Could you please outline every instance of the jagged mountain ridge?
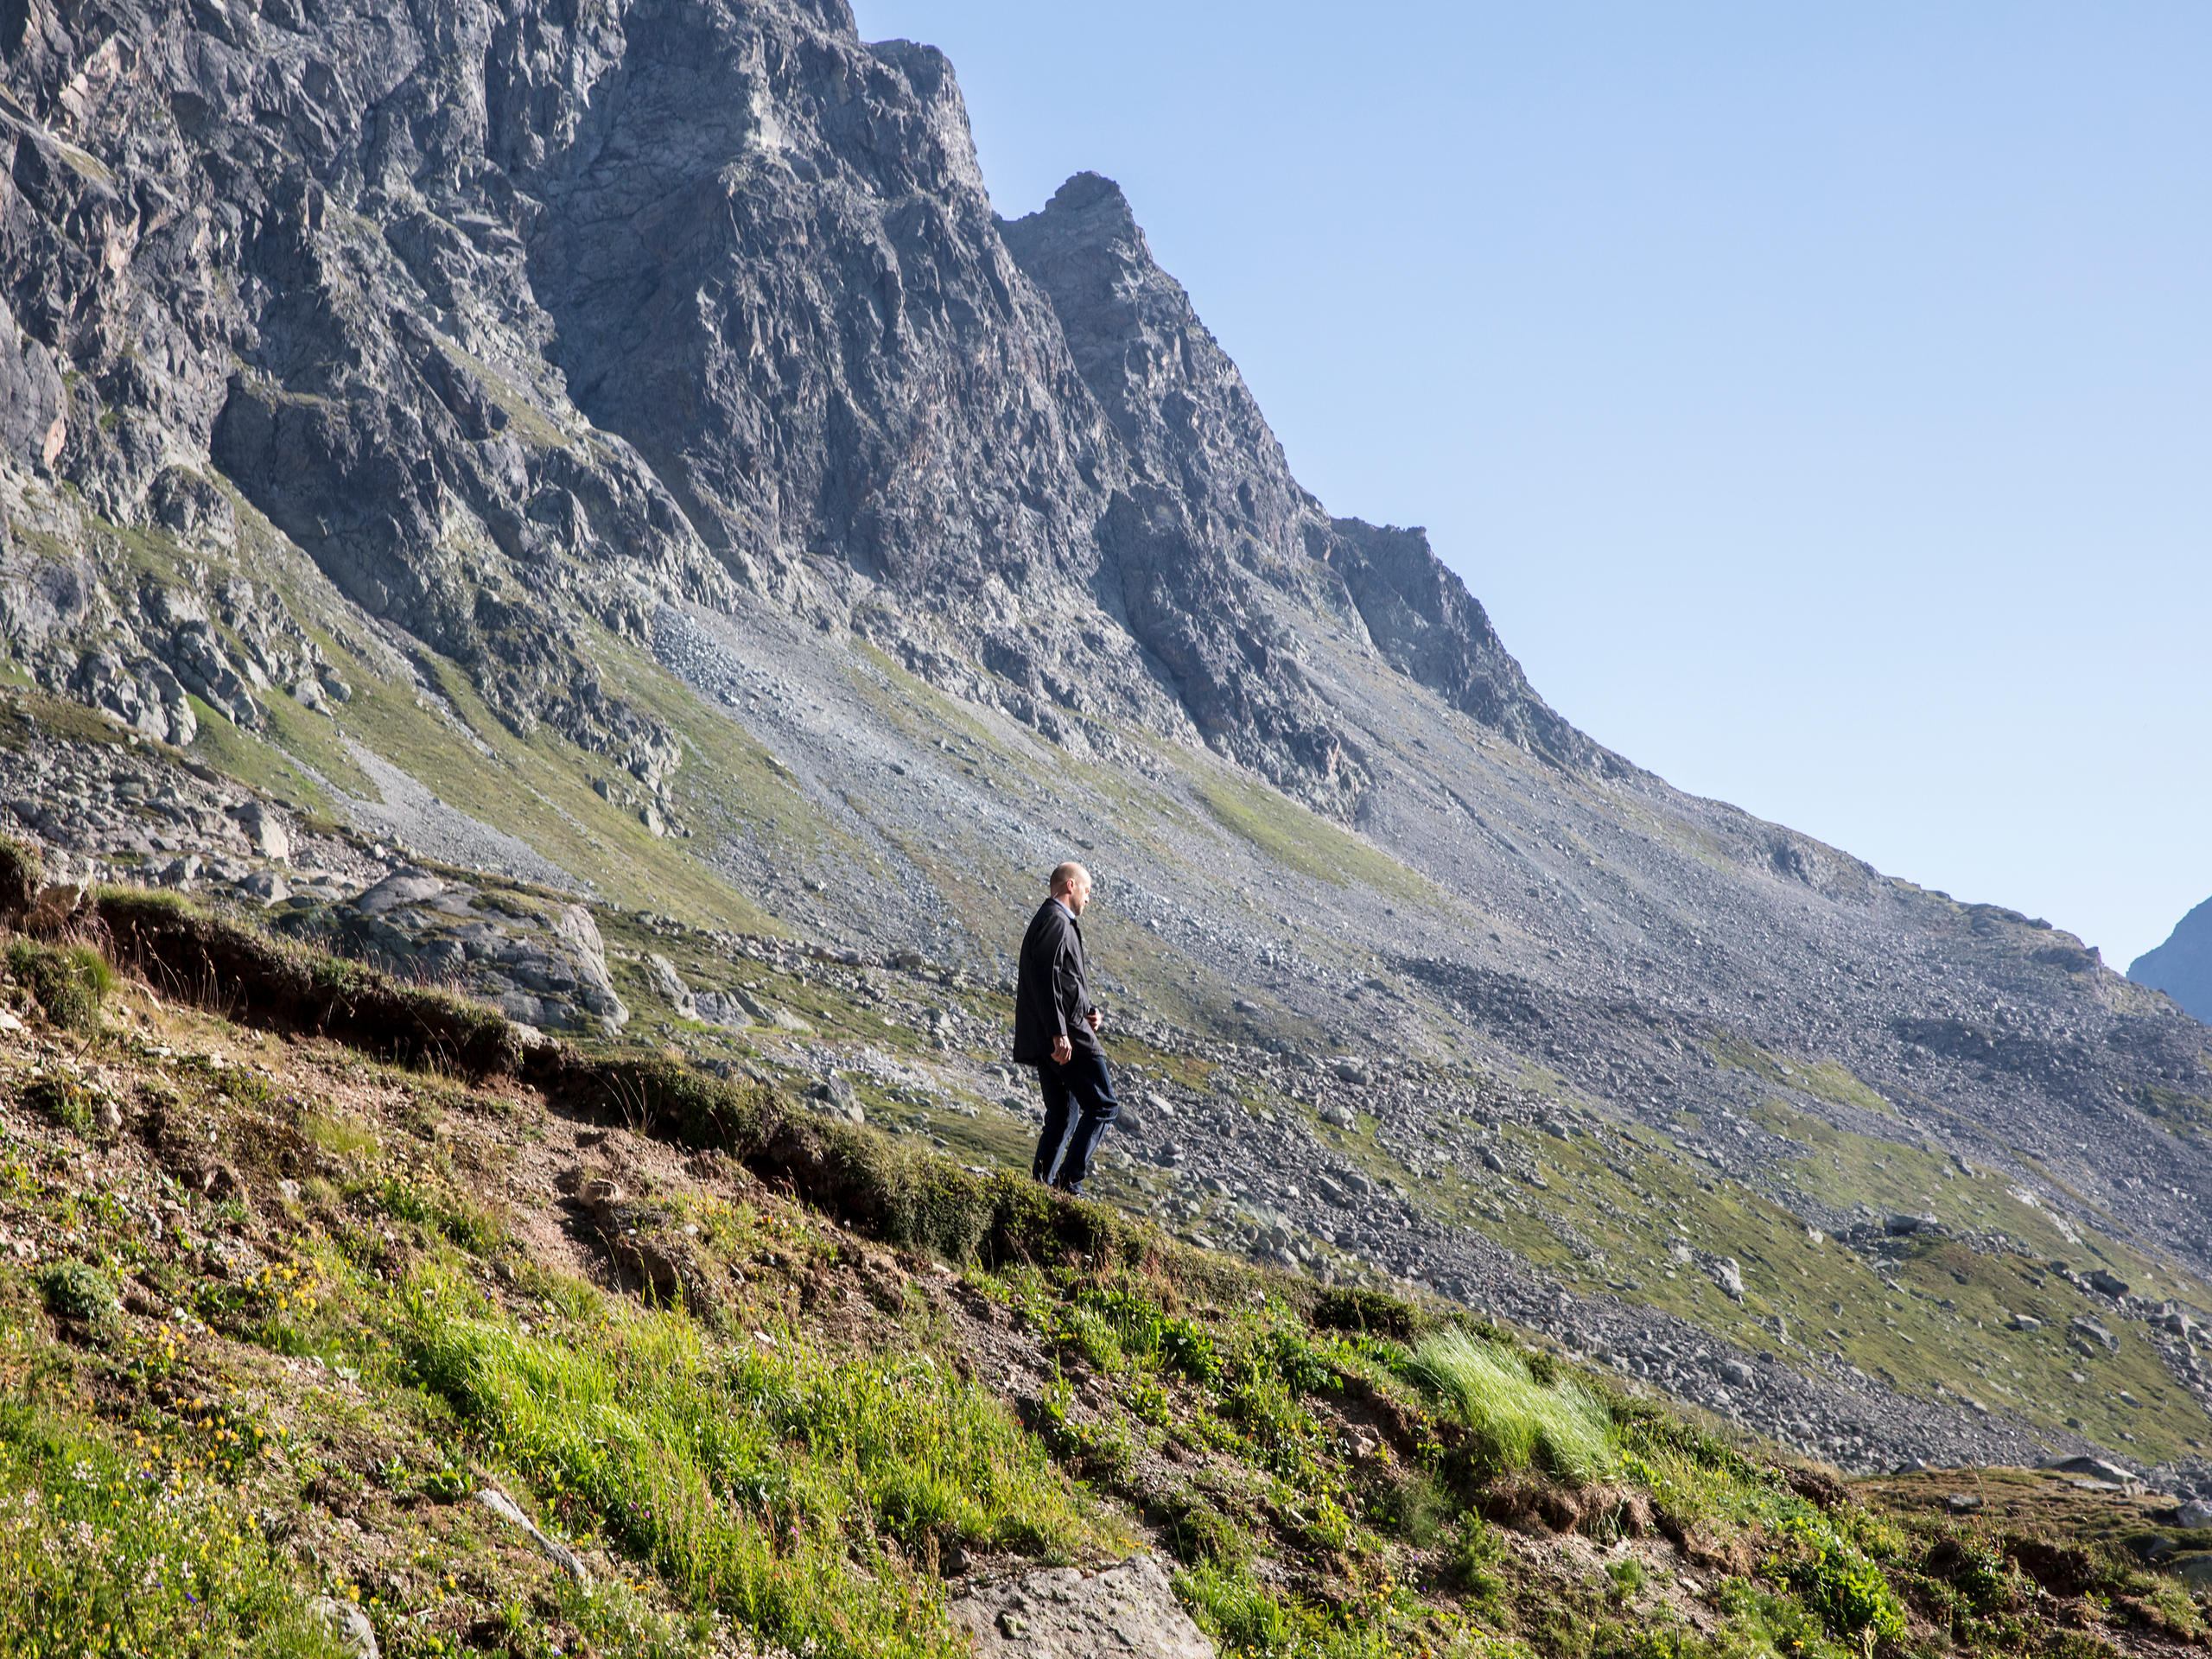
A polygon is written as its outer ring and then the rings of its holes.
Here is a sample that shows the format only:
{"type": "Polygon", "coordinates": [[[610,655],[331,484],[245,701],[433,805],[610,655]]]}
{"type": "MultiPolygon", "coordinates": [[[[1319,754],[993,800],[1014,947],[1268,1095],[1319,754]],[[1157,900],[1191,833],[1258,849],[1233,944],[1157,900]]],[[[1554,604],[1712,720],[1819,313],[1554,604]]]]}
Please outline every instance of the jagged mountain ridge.
{"type": "MultiPolygon", "coordinates": [[[[741,901],[822,939],[991,964],[1041,867],[1090,845],[1109,901],[1101,947],[1125,996],[1251,1046],[1450,1058],[1654,1129],[1827,1231],[1871,1200],[1942,1211],[1949,1192],[1826,1187],[1805,1171],[1809,1123],[2000,1172],[2037,1206],[2202,1269],[2203,1033],[2049,927],[1884,878],[1832,848],[1673,791],[1577,734],[1545,705],[1421,533],[1334,518],[1298,486],[1236,370],[1152,257],[1118,188],[1081,175],[1036,214],[1001,220],[982,191],[950,66],[927,47],[864,43],[836,4],[400,9],[271,3],[28,5],[0,20],[10,159],[0,252],[16,332],[0,340],[0,489],[10,529],[0,594],[11,659],[41,683],[312,805],[467,864],[506,859],[517,837],[577,884],[711,920],[741,901]],[[387,783],[410,767],[459,809],[404,818],[387,783]]],[[[1383,1269],[1475,1295],[1500,1260],[1440,1200],[1414,1236],[1344,1222],[1297,1173],[1319,1152],[1286,1125],[1283,1147],[1219,1153],[1255,1201],[1383,1269]]],[[[18,820],[142,878],[181,849],[121,810],[26,815],[18,820]]],[[[1411,1088],[1371,1147],[1418,1191],[1485,1175],[1471,1146],[1427,1140],[1411,1088]]],[[[1586,1231],[1573,1247],[1584,1293],[1647,1295],[1586,1231]]],[[[1593,1328],[1598,1316],[1541,1312],[1534,1283],[1507,1311],[1593,1328]]]]}

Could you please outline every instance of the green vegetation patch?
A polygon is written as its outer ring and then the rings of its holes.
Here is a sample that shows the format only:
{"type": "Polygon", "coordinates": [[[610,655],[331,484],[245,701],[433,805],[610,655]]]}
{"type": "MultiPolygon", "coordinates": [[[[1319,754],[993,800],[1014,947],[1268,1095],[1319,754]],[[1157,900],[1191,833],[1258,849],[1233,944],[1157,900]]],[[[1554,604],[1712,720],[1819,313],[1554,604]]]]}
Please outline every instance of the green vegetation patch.
{"type": "Polygon", "coordinates": [[[1408,902],[1446,907],[1446,897],[1424,879],[1371,845],[1265,785],[1223,771],[1207,770],[1192,778],[1192,791],[1214,822],[1279,865],[1341,888],[1358,883],[1408,902]]]}
{"type": "Polygon", "coordinates": [[[1611,1419],[1607,1408],[1585,1387],[1568,1377],[1538,1381],[1525,1357],[1462,1330],[1446,1330],[1432,1335],[1414,1350],[1408,1363],[1408,1373],[1453,1408],[1470,1430],[1473,1451],[1484,1466],[1501,1473],[1537,1466],[1578,1484],[1598,1479],[1611,1471],[1616,1459],[1611,1419]]]}
{"type": "Polygon", "coordinates": [[[1897,1115],[1890,1103],[1840,1064],[1830,1060],[1784,1060],[1745,1038],[1725,1034],[1712,1043],[1713,1052],[1723,1068],[1749,1071],[1776,1085],[1792,1088],[1840,1106],[1891,1117],[1897,1115]]]}
{"type": "Polygon", "coordinates": [[[402,984],[374,969],[290,944],[170,896],[134,888],[108,888],[99,894],[96,911],[118,956],[168,995],[226,1012],[249,1014],[255,1024],[333,1036],[372,1052],[412,1063],[436,1063],[478,1076],[512,1072],[519,1061],[520,1046],[514,1027],[497,1012],[456,996],[402,984]]]}
{"type": "Polygon", "coordinates": [[[335,1643],[306,1617],[302,1599],[246,1504],[228,1491],[196,1481],[150,1479],[143,1460],[123,1453],[111,1440],[13,1397],[0,1402],[0,1651],[27,1656],[216,1653],[336,1656],[335,1643]]]}
{"type": "Polygon", "coordinates": [[[46,1020],[63,1029],[89,1034],[100,1030],[102,1006],[116,985],[115,971],[100,952],[86,944],[51,944],[27,938],[10,940],[3,954],[9,980],[26,994],[46,1020]]]}
{"type": "Polygon", "coordinates": [[[609,1301],[596,1324],[550,1338],[525,1337],[481,1306],[462,1278],[425,1270],[408,1286],[404,1343],[413,1373],[534,1479],[573,1492],[622,1547],[647,1560],[687,1599],[735,1612],[761,1634],[805,1651],[851,1656],[951,1656],[966,1650],[944,1619],[935,1567],[953,1544],[1064,1554],[1098,1535],[1072,1492],[995,1395],[920,1357],[831,1358],[792,1329],[720,1349],[683,1315],[609,1301]]]}

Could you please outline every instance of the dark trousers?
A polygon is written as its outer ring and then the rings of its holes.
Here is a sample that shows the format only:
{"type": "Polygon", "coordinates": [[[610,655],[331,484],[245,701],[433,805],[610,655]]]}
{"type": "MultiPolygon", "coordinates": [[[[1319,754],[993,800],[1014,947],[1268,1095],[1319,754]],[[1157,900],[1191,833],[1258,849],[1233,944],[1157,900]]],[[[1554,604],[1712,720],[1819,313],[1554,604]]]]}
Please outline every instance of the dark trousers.
{"type": "Polygon", "coordinates": [[[1033,1177],[1071,1193],[1078,1193],[1097,1143],[1118,1115],[1119,1106],[1105,1058],[1100,1054],[1078,1052],[1064,1066],[1047,1060],[1038,1066],[1045,1108],[1045,1122],[1033,1169],[1033,1177]],[[1080,1109],[1070,1136],[1071,1107],[1080,1109]]]}

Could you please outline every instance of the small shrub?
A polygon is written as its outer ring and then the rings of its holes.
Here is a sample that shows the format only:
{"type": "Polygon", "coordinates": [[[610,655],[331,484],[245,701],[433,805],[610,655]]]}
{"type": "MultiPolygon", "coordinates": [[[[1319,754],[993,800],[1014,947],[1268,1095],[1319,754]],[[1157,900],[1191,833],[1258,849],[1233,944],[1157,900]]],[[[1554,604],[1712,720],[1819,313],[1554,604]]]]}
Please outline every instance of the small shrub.
{"type": "Polygon", "coordinates": [[[88,1033],[99,1030],[100,1007],[115,986],[115,971],[99,952],[85,945],[51,946],[22,938],[10,943],[6,954],[7,968],[14,981],[29,993],[49,1023],[66,1029],[88,1033]]]}
{"type": "Polygon", "coordinates": [[[449,1197],[438,1191],[418,1186],[396,1173],[388,1176],[376,1192],[377,1202],[393,1218],[435,1230],[458,1247],[479,1254],[487,1253],[505,1237],[505,1229],[493,1211],[464,1197],[449,1197]]]}
{"type": "Polygon", "coordinates": [[[1077,1306],[1098,1316],[1111,1332],[1119,1351],[1132,1358],[1149,1363],[1158,1357],[1162,1336],[1167,1323],[1166,1316],[1149,1300],[1124,1287],[1086,1290],[1077,1297],[1077,1306]]]}
{"type": "Polygon", "coordinates": [[[1247,1572],[1207,1560],[1179,1573],[1174,1583],[1202,1628],[1229,1649],[1268,1654],[1287,1649],[1297,1632],[1290,1611],[1247,1572]]]}
{"type": "Polygon", "coordinates": [[[1503,1605],[1505,1585],[1499,1570],[1509,1559],[1509,1553],[1492,1526],[1479,1515],[1469,1510],[1459,1517],[1456,1536],[1446,1560],[1471,1605],[1494,1614],[1503,1605]]]}
{"type": "MultiPolygon", "coordinates": [[[[1708,1645],[1706,1651],[1723,1654],[1749,1652],[1801,1656],[1805,1659],[1844,1659],[1844,1650],[1827,1638],[1830,1630],[1816,1614],[1788,1593],[1777,1593],[1751,1580],[1731,1577],[1714,1586],[1713,1600],[1727,1621],[1717,1641],[1708,1645]]],[[[1853,1644],[1862,1658],[1870,1644],[1862,1642],[1853,1644]]]]}
{"type": "Polygon", "coordinates": [[[97,1129],[96,1105],[99,1096],[89,1086],[79,1079],[56,1075],[45,1075],[33,1078],[24,1084],[21,1094],[24,1104],[59,1127],[89,1140],[97,1129]]]}
{"type": "Polygon", "coordinates": [[[1527,1363],[1510,1350],[1452,1329],[1429,1337],[1414,1351],[1406,1369],[1414,1381],[1456,1408],[1472,1432],[1471,1451],[1487,1475],[1541,1464],[1553,1473],[1577,1482],[1596,1478],[1611,1468],[1615,1450],[1610,1412],[1600,1402],[1570,1377],[1546,1384],[1535,1378],[1527,1363]]]}
{"type": "Polygon", "coordinates": [[[1314,1300],[1310,1322],[1318,1329],[1343,1331],[1387,1338],[1400,1342],[1411,1342],[1426,1321],[1410,1303],[1374,1290],[1347,1287],[1332,1287],[1321,1291],[1314,1300]]]}
{"type": "Polygon", "coordinates": [[[1101,1372],[1114,1373],[1122,1370],[1126,1357],[1111,1323],[1096,1309],[1080,1305],[1063,1310],[1054,1334],[1060,1344],[1077,1353],[1101,1372]]]}
{"type": "Polygon", "coordinates": [[[1233,1521],[1197,1493],[1186,1489],[1167,1495],[1155,1505],[1164,1516],[1166,1545],[1178,1560],[1191,1566],[1211,1562],[1240,1567],[1249,1556],[1250,1542],[1233,1521]]]}
{"type": "Polygon", "coordinates": [[[0,837],[0,915],[18,918],[29,912],[44,885],[43,855],[36,846],[13,837],[0,837]]]}
{"type": "Polygon", "coordinates": [[[1153,1379],[1147,1376],[1138,1379],[1126,1395],[1126,1403],[1131,1414],[1141,1421],[1161,1428],[1172,1427],[1174,1421],[1173,1404],[1166,1391],[1153,1379]]]}
{"type": "Polygon", "coordinates": [[[1383,1494],[1373,1507],[1402,1538],[1418,1549],[1433,1548],[1450,1529],[1453,1517],[1451,1502],[1440,1482],[1429,1471],[1421,1470],[1383,1494]]]}
{"type": "Polygon", "coordinates": [[[1985,1538],[1962,1533],[1942,1538],[1930,1548],[1923,1565],[1929,1575],[1945,1580],[1961,1602],[1975,1613],[1985,1614],[2010,1606],[2025,1581],[1995,1545],[1985,1538]]]}
{"type": "Polygon", "coordinates": [[[1162,1363],[1203,1386],[1211,1386],[1218,1380],[1224,1369],[1211,1332],[1188,1319],[1174,1319],[1163,1322],[1157,1351],[1162,1363]]]}
{"type": "Polygon", "coordinates": [[[1033,1409],[1029,1426],[1055,1459],[1077,1477],[1109,1479],[1126,1472],[1135,1459],[1135,1449],[1118,1427],[1103,1419],[1086,1424],[1077,1423],[1068,1414],[1073,1401],[1073,1391],[1064,1380],[1049,1388],[1033,1409]]]}
{"type": "Polygon", "coordinates": [[[1879,1567],[1862,1552],[1836,1535],[1825,1522],[1809,1512],[1784,1518],[1780,1529],[1795,1548],[1770,1561],[1766,1571],[1789,1586],[1827,1628],[1840,1636],[1855,1637],[1869,1630],[1878,1639],[1902,1640],[1905,1629],[1903,1610],[1879,1567]]]}
{"type": "Polygon", "coordinates": [[[118,1297],[111,1281],[101,1272],[82,1262],[65,1262],[48,1266],[39,1273],[38,1284],[46,1306],[55,1317],[88,1320],[115,1311],[118,1297]]]}
{"type": "Polygon", "coordinates": [[[1632,1598],[1644,1588],[1648,1576],[1643,1563],[1633,1555],[1607,1564],[1605,1571],[1612,1584],[1614,1595],[1624,1599],[1632,1598]]]}

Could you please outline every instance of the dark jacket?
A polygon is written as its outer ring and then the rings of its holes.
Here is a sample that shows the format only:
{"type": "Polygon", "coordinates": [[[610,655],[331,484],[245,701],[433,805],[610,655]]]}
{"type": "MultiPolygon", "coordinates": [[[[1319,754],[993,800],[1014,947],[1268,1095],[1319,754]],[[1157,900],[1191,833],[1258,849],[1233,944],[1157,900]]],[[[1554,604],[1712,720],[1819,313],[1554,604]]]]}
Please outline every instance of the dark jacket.
{"type": "Polygon", "coordinates": [[[1016,994],[1013,1058],[1018,1064],[1038,1064],[1049,1060],[1055,1039],[1065,1034],[1077,1054],[1103,1052],[1086,1016],[1091,1009],[1080,926],[1059,902],[1048,899],[1030,922],[1021,945],[1016,994]]]}

